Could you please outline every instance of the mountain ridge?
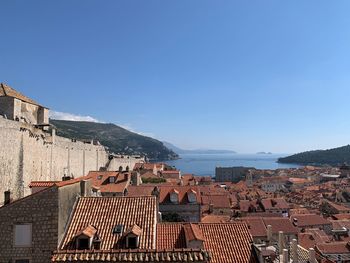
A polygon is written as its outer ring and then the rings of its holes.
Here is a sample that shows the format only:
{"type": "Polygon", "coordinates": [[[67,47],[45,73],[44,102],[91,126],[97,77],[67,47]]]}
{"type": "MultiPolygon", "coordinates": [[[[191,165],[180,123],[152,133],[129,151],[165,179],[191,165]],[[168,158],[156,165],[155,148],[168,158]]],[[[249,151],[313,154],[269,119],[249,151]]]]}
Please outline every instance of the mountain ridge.
{"type": "Polygon", "coordinates": [[[323,150],[315,150],[307,151],[280,158],[278,160],[279,163],[292,163],[306,165],[340,165],[344,163],[350,163],[350,145],[349,145],[323,150]]]}
{"type": "Polygon", "coordinates": [[[103,145],[115,153],[133,155],[141,155],[146,157],[151,160],[170,160],[177,159],[178,155],[173,151],[169,149],[161,142],[153,138],[141,135],[130,131],[117,125],[110,123],[103,123],[84,121],[74,121],[50,119],[50,123],[54,125],[57,130],[57,135],[64,137],[81,140],[88,140],[97,139],[103,145]]]}
{"type": "Polygon", "coordinates": [[[164,141],[163,140],[163,144],[168,148],[174,151],[175,153],[180,154],[230,154],[236,154],[236,152],[231,150],[223,150],[205,149],[198,149],[188,150],[182,149],[168,142],[164,141]]]}

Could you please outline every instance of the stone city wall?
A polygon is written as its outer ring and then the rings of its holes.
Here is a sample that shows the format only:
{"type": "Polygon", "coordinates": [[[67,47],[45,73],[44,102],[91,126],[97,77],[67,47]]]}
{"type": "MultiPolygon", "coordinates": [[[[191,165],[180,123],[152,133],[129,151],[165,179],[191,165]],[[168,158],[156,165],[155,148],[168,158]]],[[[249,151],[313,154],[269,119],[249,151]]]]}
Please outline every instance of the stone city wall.
{"type": "Polygon", "coordinates": [[[53,136],[31,125],[5,119],[0,117],[0,176],[1,180],[0,187],[0,204],[3,204],[3,191],[10,190],[14,199],[18,199],[31,193],[29,186],[30,181],[60,181],[65,174],[70,176],[79,177],[85,175],[91,170],[98,170],[105,167],[108,161],[108,153],[103,146],[90,144],[85,143],[57,136],[53,136]]]}

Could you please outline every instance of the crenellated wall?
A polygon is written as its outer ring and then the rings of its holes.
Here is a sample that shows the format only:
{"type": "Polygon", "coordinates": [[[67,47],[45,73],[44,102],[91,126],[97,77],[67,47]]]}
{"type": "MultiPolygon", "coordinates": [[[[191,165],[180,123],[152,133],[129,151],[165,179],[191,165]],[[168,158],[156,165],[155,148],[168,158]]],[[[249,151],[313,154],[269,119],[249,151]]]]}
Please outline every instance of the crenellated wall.
{"type": "Polygon", "coordinates": [[[42,131],[29,124],[8,120],[0,117],[0,203],[3,203],[3,191],[10,190],[14,199],[25,196],[31,193],[28,185],[32,181],[36,180],[49,181],[55,180],[60,181],[65,174],[76,177],[85,175],[91,170],[99,170],[102,166],[104,169],[108,161],[108,153],[103,146],[90,144],[85,143],[57,136],[52,137],[51,134],[42,131]]]}

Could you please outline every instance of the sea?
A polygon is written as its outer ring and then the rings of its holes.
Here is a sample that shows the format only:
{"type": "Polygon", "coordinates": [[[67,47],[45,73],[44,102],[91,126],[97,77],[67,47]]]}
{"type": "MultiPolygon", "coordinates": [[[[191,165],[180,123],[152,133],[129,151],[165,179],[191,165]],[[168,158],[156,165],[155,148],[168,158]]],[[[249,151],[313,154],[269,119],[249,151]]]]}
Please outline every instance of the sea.
{"type": "Polygon", "coordinates": [[[280,157],[288,156],[288,154],[182,154],[178,160],[165,161],[168,165],[173,166],[180,170],[182,174],[189,173],[199,176],[215,176],[215,167],[230,167],[237,166],[252,167],[258,169],[267,169],[290,168],[295,168],[300,167],[300,165],[292,164],[287,164],[277,163],[277,159],[280,157]]]}

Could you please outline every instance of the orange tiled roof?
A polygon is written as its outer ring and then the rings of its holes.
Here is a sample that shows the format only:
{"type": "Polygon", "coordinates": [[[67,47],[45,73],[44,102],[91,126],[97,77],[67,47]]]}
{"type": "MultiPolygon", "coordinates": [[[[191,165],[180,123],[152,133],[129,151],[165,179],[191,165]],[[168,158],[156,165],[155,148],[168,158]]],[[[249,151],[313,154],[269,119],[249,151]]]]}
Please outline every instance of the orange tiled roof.
{"type": "Polygon", "coordinates": [[[183,226],[185,234],[185,236],[186,240],[190,241],[192,240],[196,240],[205,241],[204,237],[202,233],[197,224],[195,224],[189,223],[191,224],[186,224],[183,226]]]}
{"type": "Polygon", "coordinates": [[[205,251],[198,249],[182,249],[164,250],[160,251],[152,249],[146,250],[136,249],[134,250],[112,250],[78,251],[77,250],[71,251],[55,251],[51,259],[51,262],[98,262],[159,262],[192,262],[205,263],[210,261],[210,254],[205,251]]]}
{"type": "Polygon", "coordinates": [[[289,204],[284,200],[286,199],[280,198],[266,198],[268,199],[263,199],[262,198],[261,203],[265,210],[268,209],[287,209],[289,208],[289,204]]]}
{"type": "Polygon", "coordinates": [[[76,237],[82,235],[84,235],[91,238],[96,234],[97,230],[94,226],[90,225],[89,225],[80,231],[75,235],[76,237]]]}
{"type": "Polygon", "coordinates": [[[255,237],[266,237],[267,235],[267,231],[264,222],[261,217],[252,218],[250,217],[246,217],[241,219],[246,222],[249,228],[249,230],[252,236],[255,237]]]}
{"type": "Polygon", "coordinates": [[[323,254],[350,254],[350,248],[348,244],[348,242],[331,242],[333,243],[328,243],[316,244],[316,249],[322,253],[323,254]]]}
{"type": "Polygon", "coordinates": [[[60,181],[32,181],[29,185],[30,188],[35,187],[50,187],[54,185],[60,181]]]}
{"type": "Polygon", "coordinates": [[[101,240],[101,249],[106,250],[123,248],[122,234],[113,234],[114,227],[118,225],[123,225],[125,230],[137,224],[142,230],[140,237],[140,249],[151,249],[155,248],[156,212],[156,197],[83,197],[78,200],[75,210],[72,215],[72,219],[65,235],[64,240],[60,248],[61,250],[70,249],[75,249],[74,244],[72,241],[77,232],[89,225],[94,225],[101,240]]]}
{"type": "Polygon", "coordinates": [[[100,192],[111,193],[123,193],[124,191],[128,186],[130,181],[131,175],[129,172],[124,172],[106,171],[100,172],[102,171],[90,171],[87,177],[92,179],[92,186],[93,186],[100,190],[100,192]],[[109,182],[110,178],[111,177],[115,178],[113,182],[109,182]]]}
{"type": "Polygon", "coordinates": [[[168,186],[160,185],[159,188],[160,191],[159,200],[160,203],[169,203],[170,201],[170,194],[173,190],[174,191],[178,193],[178,199],[180,204],[184,204],[188,203],[187,196],[189,190],[194,190],[196,198],[197,203],[201,203],[201,196],[200,194],[199,187],[195,186],[168,186]]]}
{"type": "Polygon", "coordinates": [[[22,101],[35,105],[40,106],[37,102],[27,97],[19,92],[15,90],[11,87],[3,83],[0,83],[0,97],[2,96],[6,96],[16,98],[22,101]]]}
{"type": "MultiPolygon", "coordinates": [[[[251,245],[252,239],[247,226],[245,223],[226,223],[210,224],[198,223],[198,227],[202,232],[204,239],[204,250],[210,252],[211,258],[210,263],[230,263],[234,262],[239,263],[257,262],[253,254],[251,245]]],[[[157,225],[157,249],[166,249],[181,248],[185,243],[183,227],[183,224],[164,224],[162,223],[157,225]]]]}
{"type": "Polygon", "coordinates": [[[210,205],[210,204],[214,206],[214,208],[231,208],[230,199],[228,195],[202,195],[202,204],[205,205],[210,205]]]}
{"type": "Polygon", "coordinates": [[[201,222],[204,223],[223,223],[230,222],[231,219],[230,216],[222,215],[213,215],[209,214],[211,215],[206,215],[202,217],[201,222]]]}
{"type": "Polygon", "coordinates": [[[296,223],[294,224],[298,227],[305,227],[319,225],[330,225],[331,223],[330,221],[326,219],[319,215],[313,214],[298,214],[300,215],[295,215],[291,216],[291,221],[296,223]]]}
{"type": "Polygon", "coordinates": [[[263,219],[265,226],[271,225],[272,227],[272,231],[273,233],[277,233],[280,231],[282,231],[287,234],[293,234],[297,235],[298,233],[298,229],[295,227],[293,225],[290,221],[289,218],[275,217],[265,217],[261,218],[263,219]]]}

